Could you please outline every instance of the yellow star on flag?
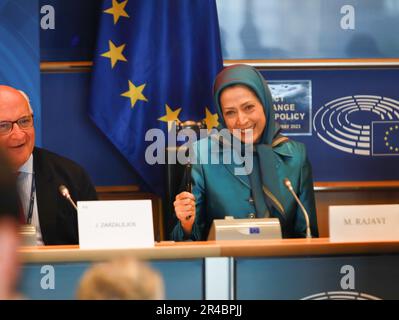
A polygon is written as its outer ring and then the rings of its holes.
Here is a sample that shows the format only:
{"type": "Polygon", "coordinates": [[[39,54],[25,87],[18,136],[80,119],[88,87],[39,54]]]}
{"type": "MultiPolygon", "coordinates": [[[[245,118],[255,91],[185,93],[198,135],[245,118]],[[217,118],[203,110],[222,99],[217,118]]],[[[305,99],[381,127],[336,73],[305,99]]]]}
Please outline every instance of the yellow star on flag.
{"type": "Polygon", "coordinates": [[[158,118],[158,120],[165,122],[171,122],[175,121],[180,122],[179,118],[178,120],[179,112],[180,114],[182,108],[179,108],[173,111],[166,103],[165,105],[166,115],[165,115],[162,117],[158,118]]]}
{"type": "Polygon", "coordinates": [[[206,116],[204,120],[208,129],[209,130],[210,130],[214,127],[218,127],[219,124],[218,119],[218,115],[217,113],[213,114],[210,111],[206,106],[206,116]]]}
{"type": "Polygon", "coordinates": [[[146,102],[148,101],[146,97],[144,96],[142,92],[144,89],[146,85],[147,84],[143,84],[137,87],[129,80],[128,82],[129,84],[129,90],[121,94],[121,96],[125,97],[130,98],[131,104],[131,108],[133,108],[138,100],[144,101],[146,102]]]}
{"type": "Polygon", "coordinates": [[[116,24],[121,16],[124,17],[129,18],[129,16],[125,10],[125,7],[128,1],[129,0],[126,0],[120,3],[117,2],[117,0],[112,0],[112,7],[108,9],[104,10],[104,13],[112,14],[113,15],[114,25],[116,24]]]}
{"type": "Polygon", "coordinates": [[[124,49],[126,45],[127,44],[123,44],[117,48],[111,40],[109,40],[109,51],[102,54],[100,55],[107,58],[110,58],[112,68],[114,68],[114,67],[118,61],[122,61],[127,62],[127,59],[123,56],[122,52],[124,49]]]}

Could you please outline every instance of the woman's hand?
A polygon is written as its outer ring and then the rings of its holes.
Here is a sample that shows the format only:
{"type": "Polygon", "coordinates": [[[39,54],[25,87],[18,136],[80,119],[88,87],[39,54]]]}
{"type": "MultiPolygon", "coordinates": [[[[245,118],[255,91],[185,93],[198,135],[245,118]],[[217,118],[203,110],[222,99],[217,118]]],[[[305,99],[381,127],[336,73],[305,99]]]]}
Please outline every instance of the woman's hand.
{"type": "Polygon", "coordinates": [[[195,220],[196,211],[195,208],[195,198],[193,194],[188,192],[182,192],[175,197],[174,205],[176,216],[180,221],[183,229],[186,234],[189,235],[191,234],[193,224],[195,220]]]}

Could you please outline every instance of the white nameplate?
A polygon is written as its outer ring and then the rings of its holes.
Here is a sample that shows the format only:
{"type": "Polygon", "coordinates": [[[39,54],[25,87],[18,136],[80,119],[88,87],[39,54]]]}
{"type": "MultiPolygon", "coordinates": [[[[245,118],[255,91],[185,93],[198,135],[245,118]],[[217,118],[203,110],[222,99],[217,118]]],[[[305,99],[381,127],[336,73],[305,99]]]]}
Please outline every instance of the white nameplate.
{"type": "Polygon", "coordinates": [[[123,201],[80,201],[77,203],[78,209],[78,220],[79,242],[80,248],[87,249],[124,248],[154,247],[154,237],[151,200],[125,200],[123,201]]]}
{"type": "Polygon", "coordinates": [[[353,205],[349,206],[329,206],[329,222],[330,242],[376,241],[392,241],[399,240],[399,205],[353,205]]]}

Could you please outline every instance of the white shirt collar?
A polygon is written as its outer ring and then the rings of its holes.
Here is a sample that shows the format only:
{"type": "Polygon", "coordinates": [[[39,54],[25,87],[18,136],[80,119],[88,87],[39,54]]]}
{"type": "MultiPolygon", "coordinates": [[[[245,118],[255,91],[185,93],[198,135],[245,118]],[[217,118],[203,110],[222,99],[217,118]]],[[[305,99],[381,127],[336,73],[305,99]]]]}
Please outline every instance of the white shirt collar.
{"type": "Polygon", "coordinates": [[[22,173],[34,174],[33,173],[33,154],[31,154],[27,161],[19,168],[19,172],[22,173]]]}

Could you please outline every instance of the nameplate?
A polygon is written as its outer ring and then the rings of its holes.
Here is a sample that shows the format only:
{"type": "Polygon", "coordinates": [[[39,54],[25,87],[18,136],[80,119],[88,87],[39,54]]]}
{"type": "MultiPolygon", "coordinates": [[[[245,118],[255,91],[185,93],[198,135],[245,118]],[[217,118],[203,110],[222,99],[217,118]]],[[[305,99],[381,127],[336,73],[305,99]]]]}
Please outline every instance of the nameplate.
{"type": "Polygon", "coordinates": [[[78,220],[79,242],[80,248],[85,249],[127,248],[154,247],[154,237],[151,200],[127,200],[125,201],[80,201],[77,203],[78,209],[78,220]]]}
{"type": "Polygon", "coordinates": [[[337,242],[376,241],[392,241],[399,240],[399,205],[355,205],[351,206],[329,206],[329,229],[331,242],[337,242]]]}

